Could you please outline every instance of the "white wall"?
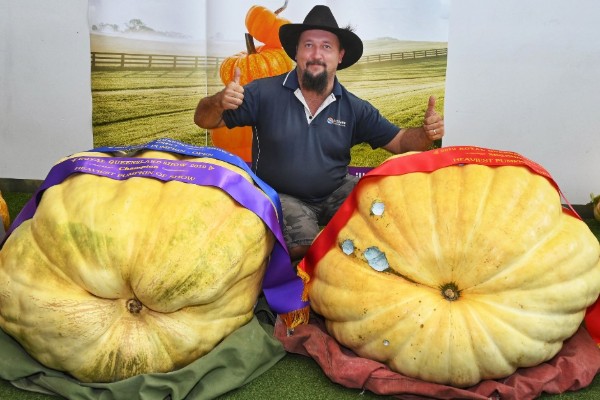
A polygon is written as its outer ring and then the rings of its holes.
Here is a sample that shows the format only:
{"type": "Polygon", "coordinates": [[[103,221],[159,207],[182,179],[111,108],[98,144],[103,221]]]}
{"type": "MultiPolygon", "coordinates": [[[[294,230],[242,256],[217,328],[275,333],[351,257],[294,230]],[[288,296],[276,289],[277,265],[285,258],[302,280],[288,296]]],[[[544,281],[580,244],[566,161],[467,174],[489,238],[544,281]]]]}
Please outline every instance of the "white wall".
{"type": "MultiPolygon", "coordinates": [[[[571,203],[587,204],[591,190],[600,193],[600,171],[597,152],[600,147],[600,114],[595,101],[600,93],[600,40],[595,19],[600,13],[600,3],[593,0],[502,0],[492,1],[470,0],[452,0],[449,39],[449,52],[445,109],[447,132],[444,145],[473,145],[515,151],[546,166],[571,203]]],[[[0,0],[0,178],[43,179],[53,163],[62,156],[92,147],[89,47],[86,0],[0,0]]]]}
{"type": "Polygon", "coordinates": [[[89,37],[86,0],[0,0],[0,178],[43,179],[53,164],[63,156],[92,147],[89,37]]]}
{"type": "Polygon", "coordinates": [[[515,151],[539,163],[549,171],[569,201],[574,204],[588,204],[590,192],[600,193],[600,114],[598,110],[600,91],[600,32],[597,18],[600,14],[600,2],[593,0],[504,0],[500,1],[452,0],[449,35],[449,51],[445,108],[447,135],[444,139],[444,145],[471,145],[515,151]]]}

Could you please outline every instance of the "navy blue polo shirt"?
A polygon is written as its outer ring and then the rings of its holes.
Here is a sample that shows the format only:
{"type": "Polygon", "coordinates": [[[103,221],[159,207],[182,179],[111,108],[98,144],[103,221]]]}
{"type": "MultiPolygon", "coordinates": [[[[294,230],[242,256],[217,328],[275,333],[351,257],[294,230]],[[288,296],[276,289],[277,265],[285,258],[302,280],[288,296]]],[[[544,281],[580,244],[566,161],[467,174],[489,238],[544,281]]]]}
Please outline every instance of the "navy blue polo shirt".
{"type": "Polygon", "coordinates": [[[278,192],[293,196],[309,203],[320,202],[340,186],[347,173],[351,147],[360,143],[367,143],[374,149],[388,144],[400,129],[383,117],[375,107],[347,91],[336,79],[333,90],[336,99],[318,114],[308,123],[304,106],[294,93],[299,87],[296,69],[287,74],[255,80],[244,86],[244,102],[237,110],[228,110],[223,113],[223,119],[227,127],[242,126],[253,126],[252,170],[278,192]]]}

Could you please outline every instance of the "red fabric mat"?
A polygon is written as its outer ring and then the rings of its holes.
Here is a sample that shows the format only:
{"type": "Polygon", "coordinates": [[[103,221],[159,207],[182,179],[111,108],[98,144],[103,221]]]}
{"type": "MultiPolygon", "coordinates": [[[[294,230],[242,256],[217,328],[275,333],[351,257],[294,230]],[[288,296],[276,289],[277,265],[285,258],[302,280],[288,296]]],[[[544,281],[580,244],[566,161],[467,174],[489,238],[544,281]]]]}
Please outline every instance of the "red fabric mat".
{"type": "Polygon", "coordinates": [[[341,346],[327,333],[323,321],[317,317],[311,317],[309,324],[296,327],[292,335],[287,336],[284,324],[278,319],[275,328],[275,335],[283,344],[286,351],[311,357],[316,361],[329,379],[348,388],[365,389],[380,395],[392,395],[404,399],[506,399],[524,400],[536,398],[543,392],[554,394],[581,389],[589,385],[600,370],[600,350],[584,328],[580,328],[575,335],[566,341],[561,351],[552,359],[535,367],[520,369],[505,379],[483,381],[473,387],[462,389],[428,382],[408,377],[392,371],[382,363],[359,357],[347,348],[341,346]]]}

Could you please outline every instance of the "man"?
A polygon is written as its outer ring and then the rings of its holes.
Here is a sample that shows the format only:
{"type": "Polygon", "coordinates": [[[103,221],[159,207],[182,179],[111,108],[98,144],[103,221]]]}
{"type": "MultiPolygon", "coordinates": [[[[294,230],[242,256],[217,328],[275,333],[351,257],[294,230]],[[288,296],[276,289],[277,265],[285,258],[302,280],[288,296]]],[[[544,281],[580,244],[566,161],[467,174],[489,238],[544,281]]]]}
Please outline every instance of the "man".
{"type": "Polygon", "coordinates": [[[293,261],[301,259],[318,233],[321,225],[325,225],[350,193],[358,179],[348,174],[351,147],[364,141],[374,148],[381,147],[395,154],[410,151],[428,150],[434,141],[444,136],[444,121],[435,111],[435,98],[430,97],[423,126],[416,128],[399,128],[388,121],[370,104],[347,91],[337,80],[336,71],[350,66],[362,57],[363,47],[361,39],[348,28],[340,28],[328,7],[319,5],[311,10],[302,24],[285,24],[280,29],[279,36],[285,51],[297,64],[295,69],[283,75],[255,80],[244,87],[239,85],[239,70],[232,81],[218,94],[201,99],[196,109],[194,122],[202,128],[253,126],[252,168],[256,174],[278,192],[282,205],[284,225],[284,237],[293,261]]]}

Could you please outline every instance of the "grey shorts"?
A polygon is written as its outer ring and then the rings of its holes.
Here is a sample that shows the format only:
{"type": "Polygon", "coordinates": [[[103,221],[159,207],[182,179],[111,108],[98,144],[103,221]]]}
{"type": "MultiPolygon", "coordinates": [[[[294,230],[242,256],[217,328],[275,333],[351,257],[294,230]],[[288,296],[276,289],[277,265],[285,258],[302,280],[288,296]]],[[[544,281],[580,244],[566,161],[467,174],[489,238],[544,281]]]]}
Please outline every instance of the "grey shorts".
{"type": "Polygon", "coordinates": [[[282,206],[283,216],[283,234],[288,248],[297,246],[310,245],[319,232],[322,226],[326,225],[336,212],[348,196],[355,186],[359,179],[356,175],[347,175],[344,180],[341,186],[322,202],[318,204],[312,204],[306,203],[294,197],[284,194],[279,194],[282,206]]]}

